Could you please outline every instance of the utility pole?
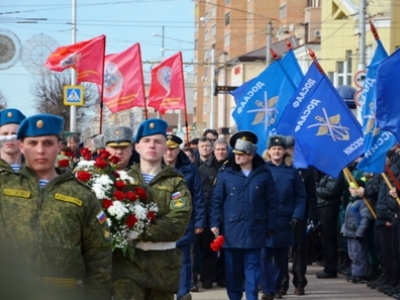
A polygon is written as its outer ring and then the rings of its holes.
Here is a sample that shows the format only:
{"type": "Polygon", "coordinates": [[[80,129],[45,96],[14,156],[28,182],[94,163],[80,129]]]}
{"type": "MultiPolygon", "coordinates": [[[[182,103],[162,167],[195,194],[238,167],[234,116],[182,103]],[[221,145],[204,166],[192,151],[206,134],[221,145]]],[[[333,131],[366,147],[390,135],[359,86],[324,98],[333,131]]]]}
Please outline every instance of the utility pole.
{"type": "Polygon", "coordinates": [[[266,64],[268,67],[271,63],[271,54],[270,50],[272,43],[272,32],[273,28],[272,25],[272,21],[270,21],[268,22],[267,31],[267,35],[266,52],[266,64]]]}
{"type": "Polygon", "coordinates": [[[215,45],[212,45],[211,52],[211,64],[210,68],[211,72],[210,80],[211,78],[210,89],[210,121],[209,128],[214,129],[214,103],[215,75],[215,45]]]}
{"type": "MultiPolygon", "coordinates": [[[[72,44],[76,44],[76,9],[77,7],[76,0],[72,0],[72,28],[71,26],[72,34],[72,44]]],[[[70,132],[75,132],[76,130],[76,106],[71,104],[70,109],[70,132]]],[[[76,72],[72,67],[71,69],[71,85],[76,85],[77,77],[76,72]]]]}
{"type": "MultiPolygon", "coordinates": [[[[358,67],[358,71],[365,70],[366,70],[366,54],[365,56],[366,48],[366,0],[359,0],[359,52],[358,67]]],[[[357,106],[356,113],[357,118],[360,123],[362,124],[363,120],[362,119],[362,113],[363,107],[357,106]]]]}
{"type": "Polygon", "coordinates": [[[161,56],[164,57],[165,46],[164,42],[165,44],[165,26],[162,26],[162,36],[161,34],[162,41],[161,56]]]}

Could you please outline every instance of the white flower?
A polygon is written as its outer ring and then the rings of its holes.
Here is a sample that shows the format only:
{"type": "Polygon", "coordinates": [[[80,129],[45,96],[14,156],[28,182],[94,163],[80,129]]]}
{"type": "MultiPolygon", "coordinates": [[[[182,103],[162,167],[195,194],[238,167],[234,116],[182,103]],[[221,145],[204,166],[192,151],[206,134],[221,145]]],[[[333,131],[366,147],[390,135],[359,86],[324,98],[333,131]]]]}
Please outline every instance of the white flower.
{"type": "Polygon", "coordinates": [[[133,184],[134,183],[134,179],[132,177],[128,176],[127,172],[125,171],[118,171],[119,176],[120,174],[120,179],[124,181],[129,181],[130,184],[133,184]]]}
{"type": "Polygon", "coordinates": [[[127,213],[129,213],[129,210],[124,206],[122,202],[118,201],[114,201],[112,206],[111,206],[107,209],[110,214],[110,215],[114,216],[117,220],[121,220],[123,216],[127,213]]]}
{"type": "Polygon", "coordinates": [[[95,183],[97,183],[101,184],[105,186],[108,186],[113,184],[113,182],[108,175],[103,174],[103,175],[98,176],[100,177],[95,178],[95,183]]]}
{"type": "Polygon", "coordinates": [[[133,208],[133,212],[135,215],[137,219],[144,220],[147,218],[147,212],[148,212],[146,208],[142,206],[143,205],[139,202],[135,202],[135,204],[133,208]]]}
{"type": "Polygon", "coordinates": [[[112,222],[110,218],[107,218],[106,220],[109,227],[113,226],[112,225],[112,222]]]}
{"type": "Polygon", "coordinates": [[[96,198],[101,200],[102,199],[106,198],[106,190],[104,186],[100,184],[96,183],[93,183],[92,186],[92,190],[95,192],[96,198]]]}
{"type": "Polygon", "coordinates": [[[78,170],[86,169],[90,169],[94,167],[95,161],[91,161],[81,160],[83,161],[79,161],[76,168],[78,170]]]}
{"type": "Polygon", "coordinates": [[[139,234],[138,232],[134,231],[129,231],[127,235],[127,239],[130,240],[134,240],[138,238],[139,234]]]}

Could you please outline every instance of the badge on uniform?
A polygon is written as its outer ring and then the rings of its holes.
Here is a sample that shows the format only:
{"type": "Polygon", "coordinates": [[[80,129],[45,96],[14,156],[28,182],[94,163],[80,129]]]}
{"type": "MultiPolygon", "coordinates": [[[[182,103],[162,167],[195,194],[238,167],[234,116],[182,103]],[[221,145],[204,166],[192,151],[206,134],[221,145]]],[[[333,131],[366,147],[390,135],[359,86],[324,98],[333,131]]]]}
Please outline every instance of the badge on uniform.
{"type": "Polygon", "coordinates": [[[187,211],[189,210],[189,206],[186,198],[182,196],[182,195],[179,191],[177,192],[176,192],[171,195],[170,208],[172,210],[187,211]]]}
{"type": "Polygon", "coordinates": [[[112,237],[111,234],[110,230],[109,230],[108,226],[103,226],[101,229],[103,237],[105,241],[110,241],[112,237]]]}
{"type": "Polygon", "coordinates": [[[102,224],[107,220],[105,219],[107,219],[105,214],[102,210],[99,214],[98,213],[96,217],[101,225],[102,224]]]}
{"type": "Polygon", "coordinates": [[[178,192],[173,193],[171,197],[172,200],[175,200],[183,196],[181,194],[178,190],[178,192]]]}

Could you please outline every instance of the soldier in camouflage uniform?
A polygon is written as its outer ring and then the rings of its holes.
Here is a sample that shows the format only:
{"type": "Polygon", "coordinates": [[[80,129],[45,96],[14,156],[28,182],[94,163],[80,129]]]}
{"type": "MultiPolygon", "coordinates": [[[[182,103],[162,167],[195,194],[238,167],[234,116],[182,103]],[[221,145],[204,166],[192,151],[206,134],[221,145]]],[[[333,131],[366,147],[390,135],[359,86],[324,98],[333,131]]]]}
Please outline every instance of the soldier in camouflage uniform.
{"type": "Polygon", "coordinates": [[[135,138],[135,147],[140,156],[140,164],[133,166],[127,173],[134,179],[135,185],[143,187],[147,190],[148,200],[158,203],[158,210],[155,223],[151,225],[147,233],[135,240],[135,252],[133,260],[124,257],[121,251],[115,250],[113,256],[113,288],[115,300],[172,300],[179,287],[179,280],[182,261],[182,254],[176,247],[176,242],[183,235],[190,220],[192,209],[190,193],[182,176],[172,168],[162,165],[162,159],[166,149],[166,135],[167,123],[159,119],[149,119],[141,124],[135,138]]]}
{"type": "MultiPolygon", "coordinates": [[[[42,114],[27,118],[21,123],[16,136],[21,140],[20,148],[26,159],[26,165],[19,173],[6,170],[0,171],[0,242],[17,255],[19,261],[25,265],[24,273],[32,269],[34,279],[58,291],[57,296],[51,299],[110,299],[111,281],[111,237],[104,212],[95,196],[89,188],[77,180],[71,172],[59,175],[54,166],[56,157],[61,148],[60,134],[63,127],[63,120],[57,116],[42,114]]],[[[49,299],[45,288],[41,299],[49,299]]]]}
{"type": "MultiPolygon", "coordinates": [[[[0,169],[6,169],[10,170],[19,171],[21,167],[23,158],[19,148],[19,142],[16,140],[8,140],[3,142],[1,146],[0,155],[1,159],[0,164],[0,169]]],[[[15,136],[18,129],[19,125],[26,117],[20,111],[16,109],[11,108],[9,109],[5,109],[0,112],[0,135],[2,138],[5,137],[11,138],[11,136],[15,136]]]]}

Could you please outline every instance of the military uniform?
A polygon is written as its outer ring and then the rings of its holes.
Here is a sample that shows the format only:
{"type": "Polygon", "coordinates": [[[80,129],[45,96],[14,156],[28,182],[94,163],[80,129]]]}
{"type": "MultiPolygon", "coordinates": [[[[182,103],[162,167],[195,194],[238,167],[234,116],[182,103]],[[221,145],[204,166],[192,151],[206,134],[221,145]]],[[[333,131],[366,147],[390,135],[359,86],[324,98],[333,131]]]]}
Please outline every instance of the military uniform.
{"type": "MultiPolygon", "coordinates": [[[[147,185],[140,171],[140,165],[135,165],[126,173],[134,179],[134,184],[146,188],[149,202],[154,202],[159,206],[155,221],[146,232],[135,241],[135,253],[132,260],[124,256],[121,251],[117,250],[113,252],[113,288],[114,300],[172,300],[179,287],[179,280],[182,263],[182,255],[175,243],[182,237],[189,223],[192,211],[191,196],[183,177],[173,168],[164,166],[147,185]]],[[[141,137],[158,134],[166,135],[167,122],[153,118],[142,123],[135,138],[136,143],[140,141],[141,137]]]]}
{"type": "MultiPolygon", "coordinates": [[[[25,267],[24,271],[28,273],[32,270],[34,279],[58,290],[56,299],[109,299],[111,285],[111,235],[100,204],[91,190],[85,185],[79,182],[72,173],[67,173],[57,176],[41,189],[36,172],[25,166],[19,173],[4,170],[0,171],[0,239],[25,267]],[[82,283],[85,289],[81,289],[82,283]]],[[[18,139],[28,136],[59,135],[54,132],[62,128],[62,120],[54,120],[57,116],[45,115],[37,115],[24,120],[21,124],[17,134],[18,139]],[[32,128],[36,122],[38,130],[32,128]],[[45,128],[46,125],[53,128],[45,128]]]]}

